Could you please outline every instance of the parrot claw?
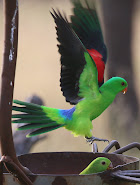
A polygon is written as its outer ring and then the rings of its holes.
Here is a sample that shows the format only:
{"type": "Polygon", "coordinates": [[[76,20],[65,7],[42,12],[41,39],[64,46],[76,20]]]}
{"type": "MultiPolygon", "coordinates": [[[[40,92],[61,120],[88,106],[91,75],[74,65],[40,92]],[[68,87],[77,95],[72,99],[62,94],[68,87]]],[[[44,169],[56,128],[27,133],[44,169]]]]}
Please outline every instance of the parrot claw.
{"type": "Polygon", "coordinates": [[[93,144],[94,141],[102,141],[107,142],[105,141],[109,142],[109,140],[105,139],[101,139],[93,136],[89,138],[87,137],[86,136],[86,141],[90,143],[91,144],[93,144]]]}

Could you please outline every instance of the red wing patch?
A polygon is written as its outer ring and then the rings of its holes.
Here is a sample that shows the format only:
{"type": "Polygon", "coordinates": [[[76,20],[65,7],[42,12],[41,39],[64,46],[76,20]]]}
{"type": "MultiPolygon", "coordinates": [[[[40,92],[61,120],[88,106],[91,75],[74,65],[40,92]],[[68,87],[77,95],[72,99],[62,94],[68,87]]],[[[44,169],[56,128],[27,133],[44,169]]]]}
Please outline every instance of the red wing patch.
{"type": "Polygon", "coordinates": [[[104,62],[102,59],[103,58],[101,54],[96,50],[92,49],[89,50],[88,48],[87,50],[93,59],[96,65],[98,72],[98,82],[101,83],[103,82],[104,76],[105,63],[104,62]]]}

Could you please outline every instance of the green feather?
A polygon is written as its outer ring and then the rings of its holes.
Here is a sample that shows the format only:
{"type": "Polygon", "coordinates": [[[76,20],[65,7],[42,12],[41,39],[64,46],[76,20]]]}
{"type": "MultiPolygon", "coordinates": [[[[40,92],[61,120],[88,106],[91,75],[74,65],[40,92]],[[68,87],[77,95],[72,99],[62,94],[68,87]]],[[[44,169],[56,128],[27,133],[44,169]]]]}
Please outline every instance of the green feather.
{"type": "Polygon", "coordinates": [[[59,128],[65,126],[63,125],[59,125],[55,126],[49,127],[39,129],[27,135],[26,137],[30,137],[34,136],[48,132],[52,131],[59,128]]]}
{"type": "Polygon", "coordinates": [[[12,120],[12,123],[39,123],[37,122],[44,123],[53,122],[53,121],[45,116],[40,117],[42,118],[35,118],[37,117],[31,118],[24,118],[20,119],[12,120]]]}
{"type": "Polygon", "coordinates": [[[97,77],[98,73],[97,70],[96,65],[91,57],[88,52],[85,52],[84,55],[86,63],[86,64],[82,73],[80,77],[79,84],[80,89],[79,92],[79,96],[84,97],[86,97],[94,93],[96,94],[99,93],[98,81],[97,77]]]}
{"type": "MultiPolygon", "coordinates": [[[[30,133],[30,136],[41,134],[41,131],[44,133],[44,129],[48,132],[55,129],[59,128],[65,125],[64,122],[64,118],[61,118],[60,114],[59,116],[59,111],[58,109],[48,108],[44,106],[37,105],[29,103],[16,100],[13,102],[21,106],[25,106],[23,107],[12,106],[14,111],[18,111],[26,113],[27,114],[16,114],[12,115],[13,121],[12,119],[12,123],[29,123],[27,124],[22,126],[17,129],[18,130],[23,130],[39,128],[44,128],[40,130],[40,132],[34,131],[32,135],[32,133],[30,133]]],[[[29,135],[28,136],[29,138],[29,135]]]]}
{"type": "MultiPolygon", "coordinates": [[[[14,114],[13,113],[12,118],[28,118],[28,119],[32,118],[30,119],[35,118],[33,119],[38,118],[36,119],[40,118],[40,119],[44,117],[45,118],[46,118],[46,114],[45,116],[41,115],[25,114],[14,114]]],[[[44,112],[44,114],[45,114],[45,113],[44,112]]]]}
{"type": "Polygon", "coordinates": [[[26,107],[29,109],[38,110],[36,111],[41,111],[42,109],[40,105],[38,105],[31,103],[21,101],[17,100],[13,100],[14,103],[25,106],[26,107]]]}
{"type": "Polygon", "coordinates": [[[35,110],[31,109],[29,109],[26,107],[20,107],[14,106],[13,105],[12,110],[21,112],[33,114],[38,115],[45,115],[45,112],[35,110]]]}
{"type": "Polygon", "coordinates": [[[17,128],[17,130],[24,130],[33,129],[47,127],[57,126],[59,125],[55,122],[49,123],[46,124],[45,122],[44,124],[39,122],[40,123],[33,123],[25,125],[22,126],[17,128]]]}
{"type": "Polygon", "coordinates": [[[71,0],[74,6],[73,11],[74,15],[71,16],[71,20],[72,24],[70,24],[71,26],[77,34],[83,41],[83,37],[86,40],[88,40],[89,36],[90,38],[94,37],[94,33],[97,33],[97,30],[99,33],[99,37],[102,41],[103,43],[103,37],[101,28],[98,16],[96,12],[96,9],[93,2],[92,10],[89,6],[88,2],[86,0],[86,5],[84,8],[83,6],[80,1],[81,0],[71,0]]]}

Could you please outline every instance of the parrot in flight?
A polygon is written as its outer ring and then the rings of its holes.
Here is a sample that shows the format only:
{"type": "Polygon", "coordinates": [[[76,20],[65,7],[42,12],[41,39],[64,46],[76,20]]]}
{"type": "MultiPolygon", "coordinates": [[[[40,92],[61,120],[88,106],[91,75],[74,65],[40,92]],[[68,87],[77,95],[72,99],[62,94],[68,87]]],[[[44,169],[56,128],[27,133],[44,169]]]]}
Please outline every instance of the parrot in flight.
{"type": "Polygon", "coordinates": [[[79,175],[83,175],[97,173],[105,171],[111,169],[113,169],[113,165],[112,163],[108,158],[104,157],[99,157],[93,160],[79,175]]]}
{"type": "Polygon", "coordinates": [[[97,141],[108,141],[107,139],[103,139],[95,137],[92,134],[93,124],[92,126],[92,121],[100,115],[113,101],[118,93],[122,91],[124,94],[127,90],[128,85],[126,80],[120,77],[113,77],[104,83],[104,67],[106,60],[107,56],[106,47],[103,41],[101,30],[95,9],[90,9],[88,5],[85,9],[79,1],[75,1],[74,5],[75,5],[74,9],[75,15],[71,17],[72,23],[69,23],[66,17],[62,15],[59,11],[52,10],[51,14],[56,24],[57,38],[59,43],[58,47],[61,58],[61,71],[60,84],[62,92],[66,99],[66,101],[74,105],[72,108],[66,110],[64,109],[59,109],[42,106],[16,100],[13,102],[19,106],[13,106],[14,111],[22,112],[24,114],[13,114],[12,117],[13,118],[12,122],[15,123],[27,123],[27,124],[18,128],[18,130],[37,129],[26,136],[29,137],[47,132],[63,127],[72,132],[76,136],[84,136],[88,142],[92,143],[96,140],[97,141]]]}

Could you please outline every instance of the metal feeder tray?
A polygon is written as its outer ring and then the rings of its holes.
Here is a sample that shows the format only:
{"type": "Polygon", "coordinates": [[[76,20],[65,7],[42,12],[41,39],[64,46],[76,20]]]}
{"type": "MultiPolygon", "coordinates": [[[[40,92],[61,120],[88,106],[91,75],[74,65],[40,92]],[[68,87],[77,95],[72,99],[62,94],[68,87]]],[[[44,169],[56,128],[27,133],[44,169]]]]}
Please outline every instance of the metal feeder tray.
{"type": "MultiPolygon", "coordinates": [[[[93,144],[93,152],[57,152],[37,153],[27,154],[19,156],[18,158],[22,165],[25,166],[33,172],[34,174],[30,176],[30,178],[34,185],[135,185],[136,183],[140,183],[140,176],[139,163],[139,159],[131,156],[122,155],[122,153],[133,148],[138,148],[140,151],[140,143],[132,143],[126,146],[121,148],[117,141],[111,141],[109,145],[104,149],[102,153],[98,153],[98,148],[96,143],[93,144]],[[97,157],[101,157],[101,156],[109,158],[112,162],[114,167],[112,170],[108,170],[104,172],[100,173],[85,175],[78,175],[89,163],[97,157]],[[108,153],[113,146],[115,146],[117,150],[112,153],[108,153]]],[[[5,172],[3,176],[3,185],[17,185],[19,184],[14,177],[10,174],[5,172]]]]}

